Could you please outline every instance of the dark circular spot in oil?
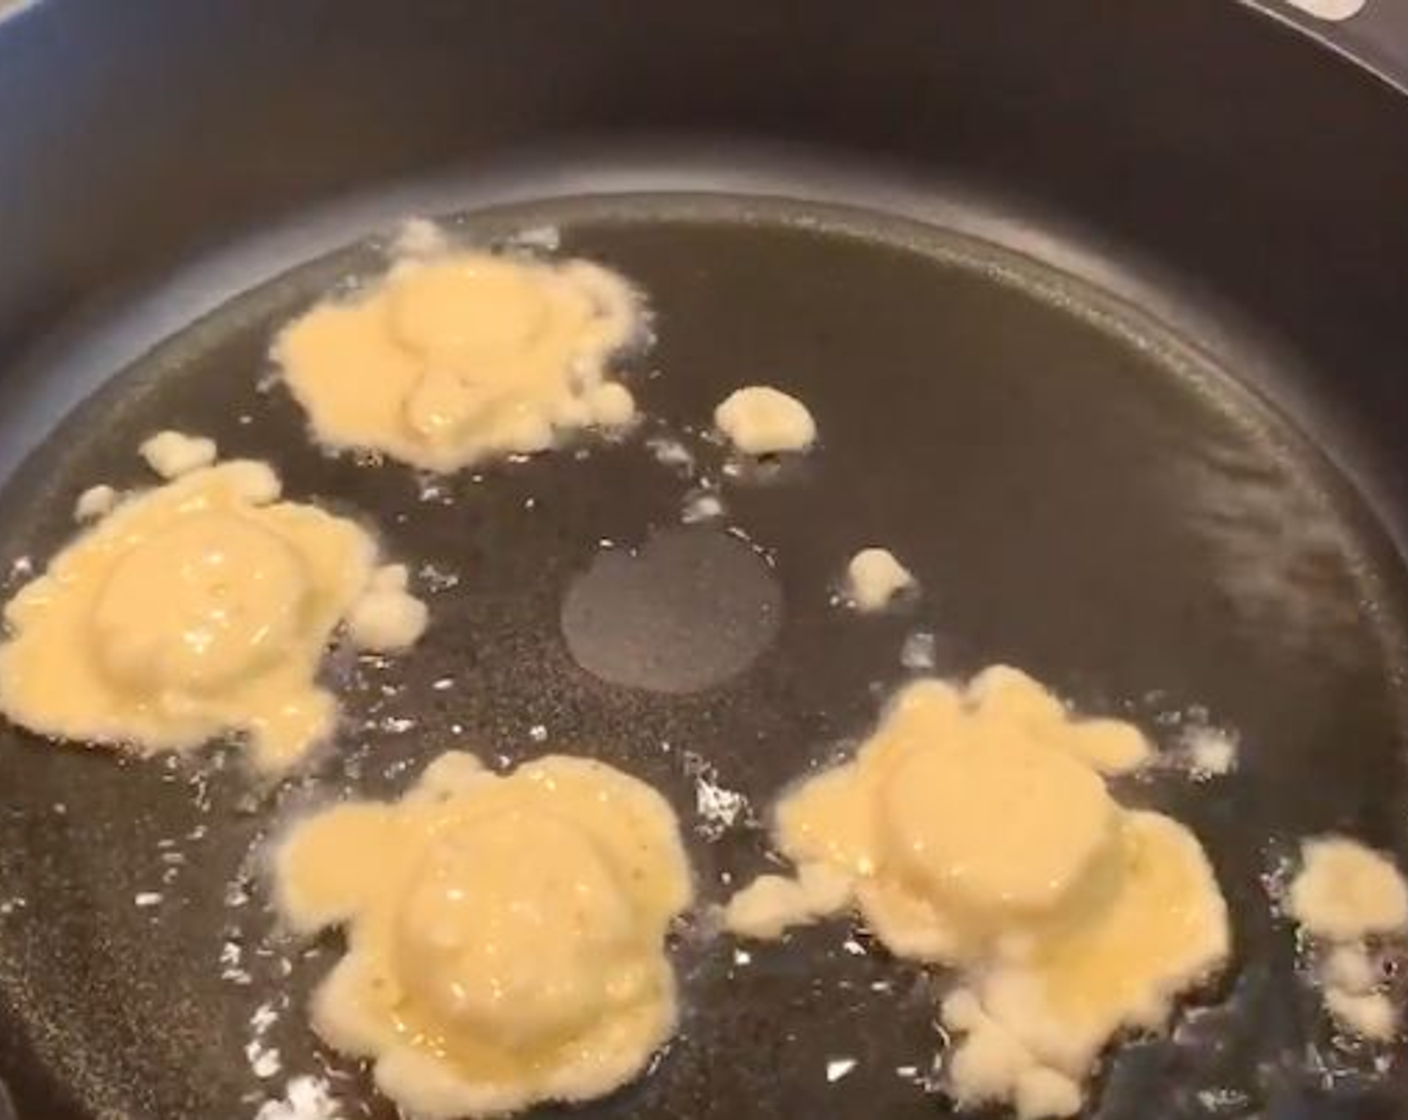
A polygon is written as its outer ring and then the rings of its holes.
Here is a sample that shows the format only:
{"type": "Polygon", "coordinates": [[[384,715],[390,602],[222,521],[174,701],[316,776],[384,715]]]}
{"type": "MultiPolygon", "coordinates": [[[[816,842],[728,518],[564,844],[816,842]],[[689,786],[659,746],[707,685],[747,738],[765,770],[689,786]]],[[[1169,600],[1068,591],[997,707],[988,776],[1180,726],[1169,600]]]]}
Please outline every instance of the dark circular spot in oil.
{"type": "Polygon", "coordinates": [[[773,640],[779,628],[782,602],[779,584],[766,562],[744,541],[719,529],[697,526],[661,530],[637,550],[603,550],[567,591],[562,613],[562,628],[570,653],[583,668],[607,682],[664,693],[690,693],[718,685],[748,668],[773,640]]]}

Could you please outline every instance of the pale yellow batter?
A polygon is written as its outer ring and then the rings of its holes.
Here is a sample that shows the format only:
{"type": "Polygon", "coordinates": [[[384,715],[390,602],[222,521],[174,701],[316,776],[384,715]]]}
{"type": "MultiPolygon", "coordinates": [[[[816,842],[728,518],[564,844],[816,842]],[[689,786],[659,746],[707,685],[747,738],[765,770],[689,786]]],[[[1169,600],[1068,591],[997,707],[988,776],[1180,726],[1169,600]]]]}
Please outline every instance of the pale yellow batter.
{"type": "Polygon", "coordinates": [[[1345,836],[1325,836],[1306,841],[1302,846],[1302,865],[1290,887],[1289,911],[1312,935],[1335,941],[1353,941],[1367,936],[1401,932],[1408,927],[1408,886],[1392,861],[1385,855],[1345,836]]]}
{"type": "Polygon", "coordinates": [[[210,466],[216,461],[218,450],[215,441],[207,437],[195,436],[167,428],[150,437],[141,444],[139,453],[153,471],[166,479],[171,480],[197,469],[210,466]]]}
{"type": "Polygon", "coordinates": [[[1398,1032],[1401,1009],[1388,996],[1384,975],[1367,943],[1368,938],[1401,937],[1408,932],[1408,885],[1390,857],[1347,837],[1332,835],[1309,839],[1302,844],[1300,869],[1290,885],[1286,909],[1316,943],[1315,969],[1327,1010],[1340,1028],[1374,1041],[1389,1042],[1398,1032]]]}
{"type": "Polygon", "coordinates": [[[481,1116],[548,1100],[579,1101],[602,1095],[640,1074],[676,1023],[675,981],[663,945],[669,923],[692,901],[690,876],[674,813],[652,788],[602,763],[560,756],[543,758],[502,777],[482,769],[472,755],[450,751],[432,763],[416,786],[397,804],[354,802],[327,810],[296,826],[277,851],[274,870],[280,911],[295,930],[309,934],[332,924],[347,925],[348,953],[316,990],[311,1011],[314,1028],[331,1046],[374,1061],[377,1085],[410,1114],[427,1118],[481,1116]]]}
{"type": "Polygon", "coordinates": [[[814,418],[802,401],[771,386],[755,385],[735,390],[717,406],[714,413],[715,425],[736,449],[747,455],[759,456],[790,452],[803,452],[811,448],[818,436],[814,418]]]}
{"type": "Polygon", "coordinates": [[[1112,798],[1102,775],[1127,772],[1149,762],[1153,750],[1135,727],[1122,721],[1077,719],[1040,685],[1015,669],[994,666],[962,689],[928,679],[904,688],[854,760],[800,784],[776,809],[777,847],[800,868],[792,893],[766,877],[735,896],[724,913],[727,925],[744,936],[774,936],[787,926],[855,905],[877,936],[899,956],[958,967],[962,980],[940,1016],[959,1039],[948,1067],[951,1091],[961,1105],[1007,1101],[1024,1117],[1065,1116],[1080,1110],[1085,1080],[1104,1046],[1122,1027],[1162,1027],[1177,994],[1219,968],[1230,950],[1225,906],[1202,848],[1186,827],[1158,813],[1127,811],[1112,798]]]}
{"type": "Polygon", "coordinates": [[[74,507],[74,519],[81,522],[94,520],[111,512],[121,498],[118,491],[108,484],[97,484],[86,489],[79,495],[74,507]]]}
{"type": "Polygon", "coordinates": [[[873,613],[884,609],[900,594],[915,587],[917,582],[912,573],[887,549],[869,546],[854,555],[847,566],[845,589],[846,600],[854,609],[864,613],[873,613]]]}
{"type": "Polygon", "coordinates": [[[423,633],[429,621],[429,612],[426,604],[409,593],[409,570],[402,564],[391,564],[383,567],[373,574],[363,593],[350,609],[346,617],[347,632],[353,643],[362,649],[387,652],[404,650],[413,645],[423,633]]]}
{"type": "Polygon", "coordinates": [[[4,608],[10,635],[0,648],[0,708],[10,720],[42,735],[155,751],[188,749],[225,732],[246,732],[256,767],[269,771],[285,766],[332,730],[336,701],[313,680],[331,632],[375,587],[376,544],[361,526],[308,505],[279,501],[280,483],[272,469],[259,461],[233,461],[189,470],[173,482],[127,499],[55,556],[44,573],[23,587],[4,608]]]}
{"type": "Polygon", "coordinates": [[[290,391],[308,414],[315,437],[331,448],[379,451],[423,469],[447,472],[502,454],[540,452],[552,446],[560,434],[589,427],[619,428],[633,421],[636,406],[627,388],[610,378],[609,360],[643,332],[644,311],[637,296],[621,277],[595,264],[580,260],[551,264],[523,258],[446,250],[404,258],[380,281],[350,300],[326,301],[289,325],[277,338],[273,351],[290,391]]]}

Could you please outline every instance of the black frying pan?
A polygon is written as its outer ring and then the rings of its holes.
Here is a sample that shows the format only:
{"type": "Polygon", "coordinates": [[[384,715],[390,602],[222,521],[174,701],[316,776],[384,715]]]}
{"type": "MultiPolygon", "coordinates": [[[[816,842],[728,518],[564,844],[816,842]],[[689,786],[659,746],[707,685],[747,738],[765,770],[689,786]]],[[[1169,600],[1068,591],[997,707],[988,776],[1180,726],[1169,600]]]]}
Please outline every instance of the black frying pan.
{"type": "MultiPolygon", "coordinates": [[[[138,482],[134,445],[157,426],[193,428],[279,465],[289,490],[373,517],[431,594],[434,625],[414,656],[383,668],[332,657],[349,715],[339,746],[299,782],[261,788],[219,747],[188,764],[138,763],[0,733],[0,1070],[22,1120],[246,1118],[292,1074],[327,1071],[351,1115],[391,1116],[357,1071],[315,1047],[296,1006],[337,948],[282,943],[264,906],[258,843],[300,806],[342,794],[398,791],[425,757],[459,742],[509,764],[552,748],[592,752],[659,785],[683,812],[705,903],[765,863],[761,816],[780,785],[865,731],[913,630],[933,631],[939,672],[964,674],[999,658],[1027,667],[1087,710],[1126,713],[1167,743],[1195,705],[1243,733],[1242,769],[1207,789],[1173,777],[1136,785],[1126,796],[1173,809],[1204,836],[1237,919],[1237,961],[1167,1040],[1136,1042],[1105,1070],[1094,1116],[1408,1117],[1404,1054],[1371,1078],[1372,1056],[1335,1047],[1296,971],[1292,934],[1270,911],[1262,877],[1302,834],[1339,827],[1405,854],[1403,533],[1408,512],[1408,265],[1408,19],[1392,0],[1333,30],[1232,0],[757,4],[232,2],[48,0],[0,22],[0,517],[0,563],[44,559],[71,530],[71,500],[92,481],[138,482]],[[634,440],[461,475],[430,491],[410,472],[321,457],[283,392],[259,390],[271,331],[341,279],[380,267],[379,235],[408,212],[458,216],[461,235],[490,243],[551,223],[569,251],[603,260],[641,282],[657,309],[658,343],[631,370],[654,426],[634,440]],[[695,430],[727,388],[761,378],[797,389],[820,418],[823,449],[797,469],[726,483],[727,525],[678,528],[687,479],[654,461],[643,439],[657,429],[683,437],[716,480],[721,456],[695,430]],[[861,622],[828,606],[827,591],[847,555],[871,541],[890,545],[921,573],[928,595],[912,613],[861,622]],[[262,1083],[244,1054],[254,1010],[283,991],[293,1000],[259,1041],[280,1051],[280,1075],[262,1083]],[[726,829],[694,812],[701,779],[746,793],[755,812],[726,829]]],[[[948,1114],[932,1087],[934,978],[893,960],[841,923],[737,960],[732,943],[687,926],[676,947],[687,1006],[682,1033],[650,1078],[580,1112],[584,1116],[931,1118],[948,1114]]]]}

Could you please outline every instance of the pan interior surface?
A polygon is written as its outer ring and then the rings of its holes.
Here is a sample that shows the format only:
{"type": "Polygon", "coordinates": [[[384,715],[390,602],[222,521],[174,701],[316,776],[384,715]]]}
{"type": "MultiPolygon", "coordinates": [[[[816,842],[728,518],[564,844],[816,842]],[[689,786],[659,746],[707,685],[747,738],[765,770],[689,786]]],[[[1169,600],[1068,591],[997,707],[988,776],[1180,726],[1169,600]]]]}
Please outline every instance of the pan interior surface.
{"type": "MultiPolygon", "coordinates": [[[[1402,571],[1383,533],[1311,440],[1184,340],[1130,308],[1025,259],[970,239],[837,208],[723,197],[647,196],[509,207],[452,220],[454,235],[485,244],[552,226],[565,253],[599,260],[636,281],[654,308],[655,345],[629,362],[628,379],[649,420],[634,436],[436,479],[318,451],[288,394],[269,378],[268,344],[277,327],[335,286],[383,267],[384,250],[371,241],[307,265],[229,303],[123,372],[59,426],[0,496],[11,588],[73,532],[72,502],[90,484],[150,485],[134,449],[157,428],[213,435],[223,455],[268,458],[288,493],[367,517],[430,600],[432,628],[412,654],[387,665],[337,652],[326,670],[344,695],[345,728],[305,774],[275,787],[257,785],[229,745],[186,759],[127,760],[0,730],[0,770],[10,791],[0,812],[0,1065],[27,1118],[250,1116],[293,1075],[325,1075],[354,1116],[375,1100],[363,1071],[314,1045],[301,1004],[339,951],[333,938],[306,947],[282,939],[268,910],[260,846],[302,809],[347,793],[396,793],[441,749],[463,746],[504,767],[552,750],[588,753],[655,784],[682,813],[704,912],[766,863],[766,809],[785,785],[863,735],[885,693],[905,677],[899,651],[914,632],[933,634],[937,673],[963,676],[997,660],[1026,668],[1085,711],[1128,715],[1168,747],[1197,713],[1240,736],[1238,771],[1211,784],[1164,773],[1128,792],[1189,822],[1206,844],[1235,917],[1236,957],[1228,981],[1202,995],[1171,1039],[1135,1041],[1107,1066],[1097,1116],[1404,1116],[1408,1078],[1366,1076],[1374,1056],[1336,1047],[1297,971],[1294,935],[1273,914],[1264,880],[1303,835],[1338,829],[1403,853],[1402,571]],[[761,650],[690,688],[639,688],[598,678],[576,662],[562,632],[563,600],[606,549],[640,552],[677,528],[690,493],[706,478],[721,486],[724,518],[689,528],[684,539],[744,541],[759,601],[778,613],[761,650]],[[704,436],[714,404],[735,387],[764,381],[797,393],[817,416],[822,444],[812,456],[760,477],[726,475],[724,450],[704,436]],[[861,619],[830,601],[847,558],[868,544],[891,548],[923,581],[923,597],[909,610],[861,619]],[[278,1074],[261,1081],[245,1053],[260,1006],[276,1013],[255,1041],[278,1052],[278,1074]],[[656,458],[650,436],[678,438],[695,454],[694,476],[656,458]]],[[[680,928],[675,947],[685,1008],[680,1033],[651,1074],[611,1098],[570,1111],[585,1116],[927,1118],[950,1114],[936,1088],[934,1007],[944,979],[893,959],[845,923],[824,924],[778,945],[737,947],[698,918],[680,928]]],[[[734,580],[734,560],[669,568],[734,580]]],[[[622,608],[618,626],[650,625],[622,608]]]]}

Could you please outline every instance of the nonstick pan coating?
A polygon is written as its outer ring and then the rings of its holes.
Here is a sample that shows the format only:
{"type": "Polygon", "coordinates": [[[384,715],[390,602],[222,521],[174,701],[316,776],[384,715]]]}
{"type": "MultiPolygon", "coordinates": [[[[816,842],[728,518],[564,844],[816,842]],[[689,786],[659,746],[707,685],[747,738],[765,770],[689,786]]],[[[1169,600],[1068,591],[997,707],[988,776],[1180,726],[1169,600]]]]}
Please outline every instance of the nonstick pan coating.
{"type": "MultiPolygon", "coordinates": [[[[5,494],[6,559],[46,556],[71,530],[71,499],[91,482],[140,483],[135,444],[164,424],[215,435],[227,455],[263,455],[280,466],[289,494],[318,498],[378,523],[390,554],[410,560],[430,594],[435,625],[413,655],[378,668],[335,656],[330,672],[348,694],[345,734],[304,781],[259,790],[231,751],[177,766],[50,747],[7,729],[0,756],[14,783],[0,827],[0,880],[23,904],[5,916],[0,979],[56,1103],[43,1116],[236,1116],[252,1112],[263,1089],[243,1053],[255,1009],[287,990],[295,1000],[263,1042],[279,1048],[284,1073],[350,1068],[313,1047],[298,1002],[333,959],[331,939],[309,960],[277,938],[259,871],[260,840],[303,807],[343,794],[399,791],[429,755],[465,745],[506,766],[555,748],[599,756],[661,786],[684,816],[705,906],[763,865],[766,841],[757,823],[781,786],[864,731],[884,690],[903,678],[898,651],[913,628],[936,634],[940,672],[965,674],[998,659],[1027,667],[1089,710],[1129,714],[1171,742],[1170,716],[1201,705],[1245,738],[1238,775],[1205,790],[1174,777],[1134,787],[1130,797],[1177,811],[1205,837],[1237,919],[1238,965],[1182,1042],[1142,1044],[1113,1064],[1103,1116],[1202,1116],[1201,1093],[1243,1094],[1288,1116],[1317,1093],[1305,1048],[1322,1049],[1357,1105],[1355,1061],[1328,1048],[1314,1003],[1296,984],[1291,933],[1273,922],[1262,878],[1304,833],[1339,827],[1396,846],[1401,825],[1400,576],[1379,532],[1325,461],[1270,408],[1130,309],[991,247],[845,211],[758,202],[650,197],[471,216],[459,232],[480,242],[546,224],[561,227],[564,251],[597,258],[633,277],[653,299],[658,344],[634,361],[632,376],[646,410],[697,450],[703,473],[721,480],[721,452],[687,433],[739,381],[773,377],[797,389],[820,417],[823,449],[793,470],[726,486],[727,526],[677,528],[690,482],[653,458],[642,437],[427,483],[408,469],[320,455],[289,398],[265,379],[271,332],[338,280],[376,269],[381,255],[368,245],[308,266],[204,319],[123,375],[61,427],[5,494]],[[777,634],[740,675],[705,690],[633,689],[600,681],[572,661],[558,627],[565,596],[606,542],[635,559],[674,628],[646,652],[667,667],[701,645],[758,645],[757,619],[722,608],[752,587],[781,593],[777,634]],[[862,621],[829,604],[828,591],[850,551],[873,540],[891,545],[924,576],[928,594],[914,613],[862,621]],[[700,779],[746,794],[753,809],[729,829],[696,811],[700,779]],[[225,943],[237,943],[251,982],[221,977],[225,943]],[[657,562],[660,540],[673,540],[684,560],[657,562]],[[722,549],[729,571],[689,564],[722,549]],[[720,610],[700,607],[700,578],[720,610]]],[[[680,931],[677,948],[687,1008],[682,1034],[651,1077],[584,1115],[934,1117],[945,1107],[923,1084],[937,1050],[932,1006],[939,984],[834,923],[739,961],[698,919],[680,931]],[[854,1057],[857,1066],[833,1085],[827,1067],[854,1057]]],[[[643,625],[626,614],[604,634],[643,625]]]]}
{"type": "MultiPolygon", "coordinates": [[[[1,560],[42,559],[71,531],[71,500],[88,483],[142,481],[135,443],[157,426],[185,426],[277,463],[289,490],[371,518],[431,593],[435,624],[414,656],[379,669],[339,654],[328,670],[347,690],[348,732],[303,783],[261,790],[226,749],[172,768],[0,736],[0,1069],[25,1119],[247,1117],[291,1075],[324,1068],[296,1005],[333,959],[335,940],[291,964],[263,905],[258,842],[304,806],[342,793],[399,791],[428,754],[456,743],[511,762],[552,749],[583,749],[657,783],[682,810],[706,903],[764,864],[761,819],[778,788],[861,735],[902,671],[898,649],[913,629],[935,633],[940,672],[966,673],[996,658],[1026,666],[1087,710],[1126,713],[1168,742],[1174,717],[1200,705],[1244,736],[1240,772],[1205,789],[1168,777],[1126,792],[1184,816],[1205,837],[1238,919],[1236,967],[1168,1042],[1134,1044],[1109,1070],[1097,1116],[1408,1116],[1403,1078],[1364,1079],[1365,1056],[1333,1050],[1262,883],[1302,833],[1340,827],[1403,853],[1402,532],[1408,507],[1402,294],[1408,247],[1408,115],[1401,92],[1245,6],[1213,0],[1135,10],[1096,1],[968,5],[816,3],[796,18],[750,5],[424,3],[390,18],[385,4],[302,0],[252,21],[244,4],[49,0],[0,25],[0,213],[1,560]],[[639,437],[426,485],[409,471],[321,457],[280,389],[260,390],[271,330],[341,278],[380,266],[375,242],[316,261],[412,212],[465,213],[464,234],[489,239],[558,224],[566,249],[619,266],[653,297],[659,342],[633,362],[633,384],[657,422],[677,436],[739,382],[764,379],[793,386],[818,412],[825,445],[797,470],[726,488],[730,535],[677,525],[690,481],[659,464],[639,437]],[[562,604],[607,540],[671,616],[645,643],[587,629],[587,654],[658,656],[667,691],[602,682],[575,662],[562,635],[562,604]],[[869,542],[893,546],[926,580],[916,613],[861,622],[830,607],[827,593],[846,556],[869,542]],[[280,1049],[281,1074],[261,1085],[244,1052],[252,1012],[282,989],[294,1000],[262,1042],[280,1049]],[[705,691],[681,691],[684,634],[747,668],[705,691]],[[695,810],[702,781],[747,793],[751,811],[720,835],[695,810]],[[700,578],[732,609],[704,613],[700,578]],[[778,601],[765,627],[747,612],[778,601]]],[[[651,1077],[584,1115],[943,1117],[931,1085],[934,982],[834,923],[741,960],[696,920],[674,946],[688,1000],[682,1034],[651,1077]]],[[[330,1062],[352,1116],[373,1098],[330,1062]]],[[[720,455],[685,431],[714,478],[720,455]]]]}

